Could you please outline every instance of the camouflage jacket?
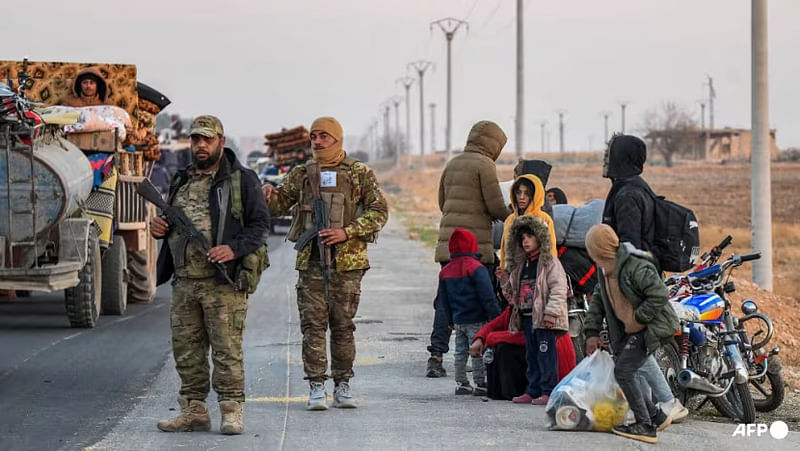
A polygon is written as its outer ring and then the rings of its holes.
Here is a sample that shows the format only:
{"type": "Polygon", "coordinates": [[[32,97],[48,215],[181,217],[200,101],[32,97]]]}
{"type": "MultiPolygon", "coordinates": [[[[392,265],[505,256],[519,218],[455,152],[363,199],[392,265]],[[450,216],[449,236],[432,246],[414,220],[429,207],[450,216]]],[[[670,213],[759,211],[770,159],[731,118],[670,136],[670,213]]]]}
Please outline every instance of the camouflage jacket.
{"type": "MultiPolygon", "coordinates": [[[[373,172],[366,164],[357,161],[350,166],[349,174],[351,178],[351,200],[361,206],[359,215],[343,228],[348,238],[345,242],[332,246],[335,259],[335,270],[342,271],[368,269],[367,243],[374,241],[377,234],[384,226],[388,218],[388,206],[373,172]]],[[[294,168],[286,177],[282,185],[273,191],[267,202],[272,216],[281,216],[291,214],[298,214],[298,208],[294,208],[301,198],[301,191],[306,184],[306,166],[302,165],[294,168]]],[[[312,246],[309,245],[297,253],[296,270],[307,270],[312,246]]],[[[311,196],[310,192],[304,195],[311,196]]]]}

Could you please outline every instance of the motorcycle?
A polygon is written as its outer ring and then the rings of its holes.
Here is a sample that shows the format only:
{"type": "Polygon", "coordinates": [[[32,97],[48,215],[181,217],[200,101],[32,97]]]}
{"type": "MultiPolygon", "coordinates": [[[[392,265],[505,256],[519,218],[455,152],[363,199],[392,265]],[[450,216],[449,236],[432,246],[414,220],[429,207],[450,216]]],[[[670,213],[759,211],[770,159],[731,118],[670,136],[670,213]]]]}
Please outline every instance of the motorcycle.
{"type": "Polygon", "coordinates": [[[764,411],[775,410],[783,401],[783,387],[777,355],[780,350],[776,348],[768,352],[763,350],[773,335],[772,323],[765,314],[758,312],[754,301],[748,300],[742,306],[744,317],[738,318],[733,315],[727,295],[735,291],[735,285],[729,278],[731,270],[746,262],[760,258],[760,254],[735,255],[720,265],[716,263],[724,248],[732,241],[730,236],[703,256],[701,265],[688,275],[673,275],[666,282],[670,289],[670,299],[681,322],[681,329],[675,341],[661,348],[656,357],[675,393],[685,405],[693,407],[699,399],[698,409],[708,400],[725,416],[750,424],[755,420],[755,410],[764,411]],[[758,324],[759,330],[751,335],[744,324],[758,324]],[[760,329],[762,324],[766,331],[760,329]]]}

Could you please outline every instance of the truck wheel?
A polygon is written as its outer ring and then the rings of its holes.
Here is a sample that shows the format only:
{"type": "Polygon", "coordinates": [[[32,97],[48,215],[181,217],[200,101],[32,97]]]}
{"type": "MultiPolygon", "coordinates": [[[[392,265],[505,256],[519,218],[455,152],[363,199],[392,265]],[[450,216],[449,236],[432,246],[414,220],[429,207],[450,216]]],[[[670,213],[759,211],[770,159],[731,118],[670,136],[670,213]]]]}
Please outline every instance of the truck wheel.
{"type": "Polygon", "coordinates": [[[154,282],[148,270],[147,261],[147,253],[140,251],[138,252],[132,252],[128,254],[128,266],[129,276],[128,291],[129,301],[140,303],[148,303],[153,301],[155,292],[154,282]]]}
{"type": "Polygon", "coordinates": [[[86,263],[79,273],[79,285],[65,290],[65,302],[67,316],[72,327],[81,328],[94,328],[101,310],[102,275],[101,266],[101,257],[97,230],[92,226],[89,231],[86,263]]]}
{"type": "Polygon", "coordinates": [[[122,315],[125,311],[127,306],[128,284],[127,253],[125,242],[121,236],[114,236],[112,245],[106,251],[102,259],[102,313],[108,315],[122,315]]]}

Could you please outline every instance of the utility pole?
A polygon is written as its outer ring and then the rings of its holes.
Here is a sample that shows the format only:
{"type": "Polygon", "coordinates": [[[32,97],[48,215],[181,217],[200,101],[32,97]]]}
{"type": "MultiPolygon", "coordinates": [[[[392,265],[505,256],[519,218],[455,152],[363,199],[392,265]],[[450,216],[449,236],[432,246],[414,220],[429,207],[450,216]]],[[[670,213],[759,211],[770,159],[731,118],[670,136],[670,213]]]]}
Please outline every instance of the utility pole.
{"type": "Polygon", "coordinates": [[[451,44],[457,30],[463,25],[469,30],[469,24],[465,21],[450,17],[438,20],[431,23],[431,31],[434,25],[438,26],[444,34],[447,42],[447,71],[446,126],[445,134],[447,157],[448,162],[451,157],[452,148],[451,146],[452,124],[452,81],[451,58],[451,44]]]}
{"type": "Polygon", "coordinates": [[[564,151],[564,128],[563,117],[566,111],[564,110],[557,110],[556,112],[559,118],[559,150],[562,154],[564,151]]]}
{"type": "MultiPolygon", "coordinates": [[[[770,153],[771,147],[768,102],[768,55],[767,0],[751,0],[752,40],[751,54],[752,62],[751,93],[752,97],[751,188],[752,250],[761,252],[761,258],[752,262],[752,280],[761,288],[772,292],[773,286],[772,254],[771,193],[770,153]]],[[[709,76],[710,102],[713,98],[713,90],[709,76]]]]}
{"type": "Polygon", "coordinates": [[[390,135],[390,112],[391,106],[388,101],[382,104],[384,125],[383,150],[383,157],[386,157],[390,150],[390,144],[391,140],[390,135]]]}
{"type": "Polygon", "coordinates": [[[436,150],[435,135],[436,137],[435,120],[435,115],[436,103],[429,103],[430,110],[431,134],[431,154],[435,154],[436,150]]]}
{"type": "Polygon", "coordinates": [[[541,152],[544,153],[546,149],[545,148],[545,129],[547,122],[545,121],[541,121],[540,124],[540,130],[541,148],[541,152]]]}
{"type": "Polygon", "coordinates": [[[701,108],[701,130],[705,130],[705,113],[706,103],[704,99],[702,99],[697,101],[701,108]]]}
{"type": "MultiPolygon", "coordinates": [[[[709,127],[712,131],[714,128],[714,99],[716,98],[716,94],[713,85],[713,78],[709,75],[705,75],[707,76],[709,92],[708,102],[709,108],[709,127]]],[[[752,6],[755,8],[755,5],[752,6]]]]}
{"type": "Polygon", "coordinates": [[[411,150],[410,127],[410,89],[415,80],[410,77],[406,76],[395,80],[402,84],[405,90],[405,99],[406,121],[404,150],[406,157],[406,165],[410,170],[411,163],[410,156],[411,150]]]}
{"type": "Polygon", "coordinates": [[[401,100],[399,96],[394,96],[390,99],[393,104],[395,111],[395,129],[393,142],[393,146],[395,163],[395,167],[399,167],[400,163],[400,156],[401,148],[400,144],[401,138],[401,132],[399,126],[399,110],[400,100],[401,100]]]}
{"type": "Polygon", "coordinates": [[[414,68],[417,71],[419,79],[420,107],[420,153],[421,167],[425,168],[425,161],[424,157],[425,153],[424,138],[424,89],[423,78],[425,73],[433,64],[432,62],[424,60],[419,60],[409,64],[409,66],[414,68]]]}
{"type": "Polygon", "coordinates": [[[517,0],[516,23],[517,23],[516,50],[516,105],[515,128],[515,148],[516,154],[519,158],[523,158],[524,154],[524,76],[523,27],[524,23],[523,18],[524,15],[523,0],[517,0]]]}
{"type": "Polygon", "coordinates": [[[628,102],[626,101],[621,101],[619,102],[621,109],[621,133],[624,134],[625,132],[625,121],[626,115],[625,117],[626,109],[628,102]]]}
{"type": "Polygon", "coordinates": [[[373,141],[374,145],[373,149],[374,155],[374,159],[379,159],[379,130],[378,132],[379,126],[379,121],[376,117],[373,121],[372,132],[373,130],[373,141]]]}
{"type": "Polygon", "coordinates": [[[604,120],[604,143],[608,143],[609,139],[608,132],[608,120],[611,113],[607,111],[604,111],[600,114],[603,116],[604,120]]]}

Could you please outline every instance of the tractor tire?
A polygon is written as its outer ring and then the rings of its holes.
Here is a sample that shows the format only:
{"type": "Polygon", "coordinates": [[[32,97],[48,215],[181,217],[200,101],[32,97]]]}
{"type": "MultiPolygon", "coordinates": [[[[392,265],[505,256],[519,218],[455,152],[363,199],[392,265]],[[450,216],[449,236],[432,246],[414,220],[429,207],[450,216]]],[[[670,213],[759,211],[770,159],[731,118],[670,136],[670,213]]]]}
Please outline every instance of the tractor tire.
{"type": "Polygon", "coordinates": [[[91,227],[89,231],[86,263],[79,273],[79,285],[65,290],[65,303],[67,316],[72,327],[79,328],[91,328],[95,327],[101,311],[102,278],[100,246],[98,240],[98,233],[96,227],[91,227]]]}
{"type": "Polygon", "coordinates": [[[128,254],[128,270],[129,274],[128,291],[128,298],[129,302],[144,303],[149,303],[153,301],[155,293],[154,281],[149,272],[147,266],[147,254],[141,252],[132,252],[128,254]]]}
{"type": "Polygon", "coordinates": [[[106,251],[102,259],[102,313],[106,315],[122,315],[125,311],[127,306],[128,288],[127,250],[124,239],[120,236],[114,236],[112,245],[106,251]]]}

